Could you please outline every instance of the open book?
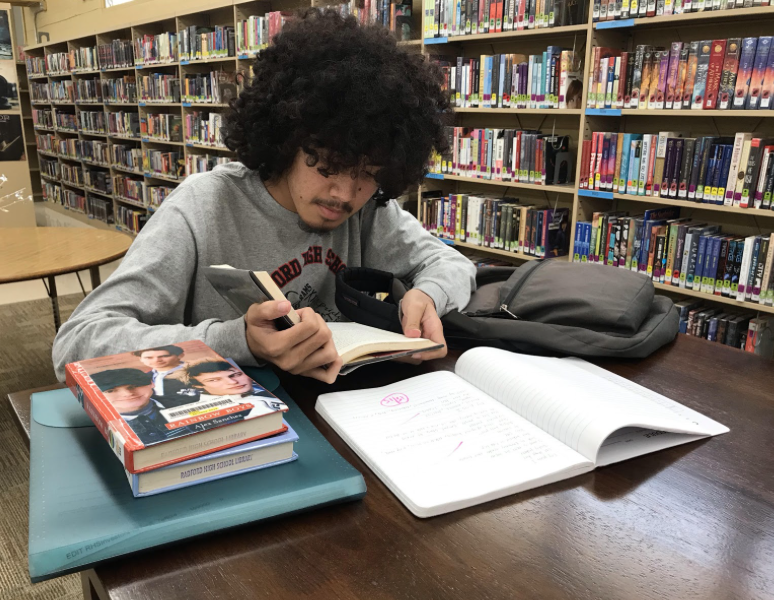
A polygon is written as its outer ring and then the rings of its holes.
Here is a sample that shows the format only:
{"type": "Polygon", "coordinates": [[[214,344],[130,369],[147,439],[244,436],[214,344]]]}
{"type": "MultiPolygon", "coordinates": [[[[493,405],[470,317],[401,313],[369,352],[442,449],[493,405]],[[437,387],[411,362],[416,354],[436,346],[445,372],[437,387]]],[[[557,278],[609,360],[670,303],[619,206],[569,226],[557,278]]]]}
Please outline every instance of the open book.
{"type": "MultiPolygon", "coordinates": [[[[334,344],[344,364],[339,374],[344,375],[363,365],[410,355],[416,353],[440,348],[443,346],[425,338],[410,338],[403,335],[351,322],[327,323],[332,335],[334,344]]],[[[234,268],[228,265],[217,265],[203,268],[204,275],[210,283],[232,307],[244,315],[252,304],[272,300],[283,301],[287,299],[266,271],[251,271],[234,268]]],[[[284,329],[300,322],[300,317],[292,308],[290,313],[285,317],[275,320],[278,329],[284,329]]]]}
{"type": "Polygon", "coordinates": [[[465,352],[457,362],[454,373],[445,371],[426,374],[380,388],[320,395],[315,408],[416,517],[431,517],[572,477],[603,466],[690,441],[727,432],[728,428],[674,401],[580,359],[561,359],[527,356],[490,348],[478,348],[465,352]]]}

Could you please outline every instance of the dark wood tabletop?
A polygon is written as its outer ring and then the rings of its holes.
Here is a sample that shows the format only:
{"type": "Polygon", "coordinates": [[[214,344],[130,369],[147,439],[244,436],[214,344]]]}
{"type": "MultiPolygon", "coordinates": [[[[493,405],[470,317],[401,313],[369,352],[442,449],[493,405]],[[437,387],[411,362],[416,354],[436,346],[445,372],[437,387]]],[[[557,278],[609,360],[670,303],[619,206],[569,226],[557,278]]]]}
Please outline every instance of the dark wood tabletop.
{"type": "MultiPolygon", "coordinates": [[[[93,597],[131,600],[292,598],[337,599],[529,599],[744,600],[774,598],[774,364],[737,350],[681,335],[676,342],[644,360],[600,360],[595,363],[698,410],[732,429],[728,434],[630,460],[564,481],[475,507],[424,520],[414,517],[315,413],[313,404],[319,392],[331,390],[308,380],[285,377],[282,384],[330,443],[365,476],[368,491],[364,500],[264,522],[116,560],[85,574],[84,587],[93,597]]],[[[335,389],[374,387],[434,369],[453,368],[455,356],[420,367],[386,363],[340,378],[335,389]]],[[[17,414],[29,413],[29,391],[11,398],[17,414]]]]}

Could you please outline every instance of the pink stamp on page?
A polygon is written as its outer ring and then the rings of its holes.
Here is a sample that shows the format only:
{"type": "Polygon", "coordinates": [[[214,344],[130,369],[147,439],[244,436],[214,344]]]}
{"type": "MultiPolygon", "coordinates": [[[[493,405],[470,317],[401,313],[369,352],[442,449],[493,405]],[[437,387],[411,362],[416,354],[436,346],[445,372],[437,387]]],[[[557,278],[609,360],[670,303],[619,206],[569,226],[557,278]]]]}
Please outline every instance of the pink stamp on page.
{"type": "Polygon", "coordinates": [[[407,403],[409,400],[408,396],[402,393],[394,393],[387,396],[381,400],[381,405],[387,407],[392,407],[401,405],[407,403]]]}

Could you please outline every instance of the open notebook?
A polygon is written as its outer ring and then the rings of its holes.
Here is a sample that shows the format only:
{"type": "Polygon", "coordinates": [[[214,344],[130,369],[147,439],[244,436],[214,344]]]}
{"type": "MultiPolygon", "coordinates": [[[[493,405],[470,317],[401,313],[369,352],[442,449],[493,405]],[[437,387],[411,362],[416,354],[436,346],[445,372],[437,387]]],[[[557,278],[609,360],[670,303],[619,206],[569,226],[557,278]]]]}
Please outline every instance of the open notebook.
{"type": "Polygon", "coordinates": [[[315,408],[416,517],[435,516],[561,480],[607,465],[668,447],[727,432],[728,428],[670,399],[575,357],[562,359],[521,355],[491,348],[475,348],[460,356],[454,373],[446,371],[426,374],[380,388],[320,395],[315,408]]]}

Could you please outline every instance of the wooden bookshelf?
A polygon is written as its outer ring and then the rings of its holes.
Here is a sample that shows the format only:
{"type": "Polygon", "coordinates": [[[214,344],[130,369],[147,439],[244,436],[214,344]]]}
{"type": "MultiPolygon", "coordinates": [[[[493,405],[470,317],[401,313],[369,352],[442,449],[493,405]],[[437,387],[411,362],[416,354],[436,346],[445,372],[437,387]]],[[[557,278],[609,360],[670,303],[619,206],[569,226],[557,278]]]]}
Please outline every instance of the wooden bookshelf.
{"type": "MultiPolygon", "coordinates": [[[[639,18],[629,19],[634,23],[622,25],[628,28],[651,28],[676,26],[680,27],[701,24],[716,23],[719,28],[731,21],[738,21],[753,20],[774,15],[774,6],[761,6],[746,8],[736,8],[729,10],[707,11],[639,18]]],[[[594,24],[594,29],[606,29],[613,28],[609,24],[617,21],[605,21],[594,24]]]]}
{"type": "MultiPolygon", "coordinates": [[[[768,35],[774,27],[774,6],[704,12],[593,23],[590,6],[588,23],[566,27],[449,37],[424,40],[424,52],[430,54],[473,56],[498,53],[535,53],[538,44],[557,44],[568,48],[568,39],[585,36],[573,45],[577,48],[585,48],[583,106],[579,109],[456,108],[453,112],[462,118],[466,127],[511,127],[528,129],[536,126],[549,133],[551,117],[579,117],[569,134],[573,142],[572,149],[576,154],[576,183],[581,175],[578,154],[583,139],[589,139],[593,131],[610,131],[647,133],[668,130],[694,132],[694,128],[722,135],[735,126],[737,131],[756,131],[760,128],[774,134],[774,110],[664,110],[626,109],[602,111],[586,110],[587,91],[594,46],[606,46],[632,50],[636,42],[665,46],[665,40],[691,40],[768,35]],[[485,48],[478,43],[488,41],[498,46],[485,48]],[[469,46],[460,47],[466,42],[476,42],[469,46]]],[[[430,174],[418,192],[419,200],[423,189],[440,189],[445,193],[480,193],[486,188],[513,188],[518,198],[537,203],[572,202],[570,230],[570,250],[573,246],[576,221],[589,221],[592,212],[620,209],[622,203],[632,202],[646,207],[673,206],[696,212],[709,222],[721,224],[729,232],[750,234],[774,229],[774,210],[746,209],[674,199],[612,193],[608,198],[580,196],[575,184],[567,186],[543,186],[455,176],[430,174]]],[[[725,298],[656,283],[659,291],[736,306],[753,311],[774,313],[774,308],[725,298]]],[[[469,247],[483,254],[528,260],[534,257],[454,241],[454,245],[462,248],[469,247]]]]}
{"type": "Polygon", "coordinates": [[[677,294],[698,298],[712,302],[716,302],[737,307],[737,308],[774,314],[774,306],[763,305],[747,301],[739,301],[731,298],[713,295],[666,284],[653,282],[656,289],[677,294]]]}
{"type": "Polygon", "coordinates": [[[515,116],[526,115],[538,115],[555,116],[572,115],[574,116],[582,114],[582,109],[525,109],[503,108],[485,108],[471,107],[469,108],[455,108],[454,112],[458,114],[482,114],[480,115],[492,114],[515,115],[515,116]]]}
{"type": "Polygon", "coordinates": [[[747,208],[720,205],[668,198],[645,196],[638,196],[623,194],[613,193],[613,198],[623,200],[645,203],[655,205],[682,207],[697,210],[703,210],[715,212],[720,212],[745,216],[769,218],[774,218],[774,210],[747,208]]]}

